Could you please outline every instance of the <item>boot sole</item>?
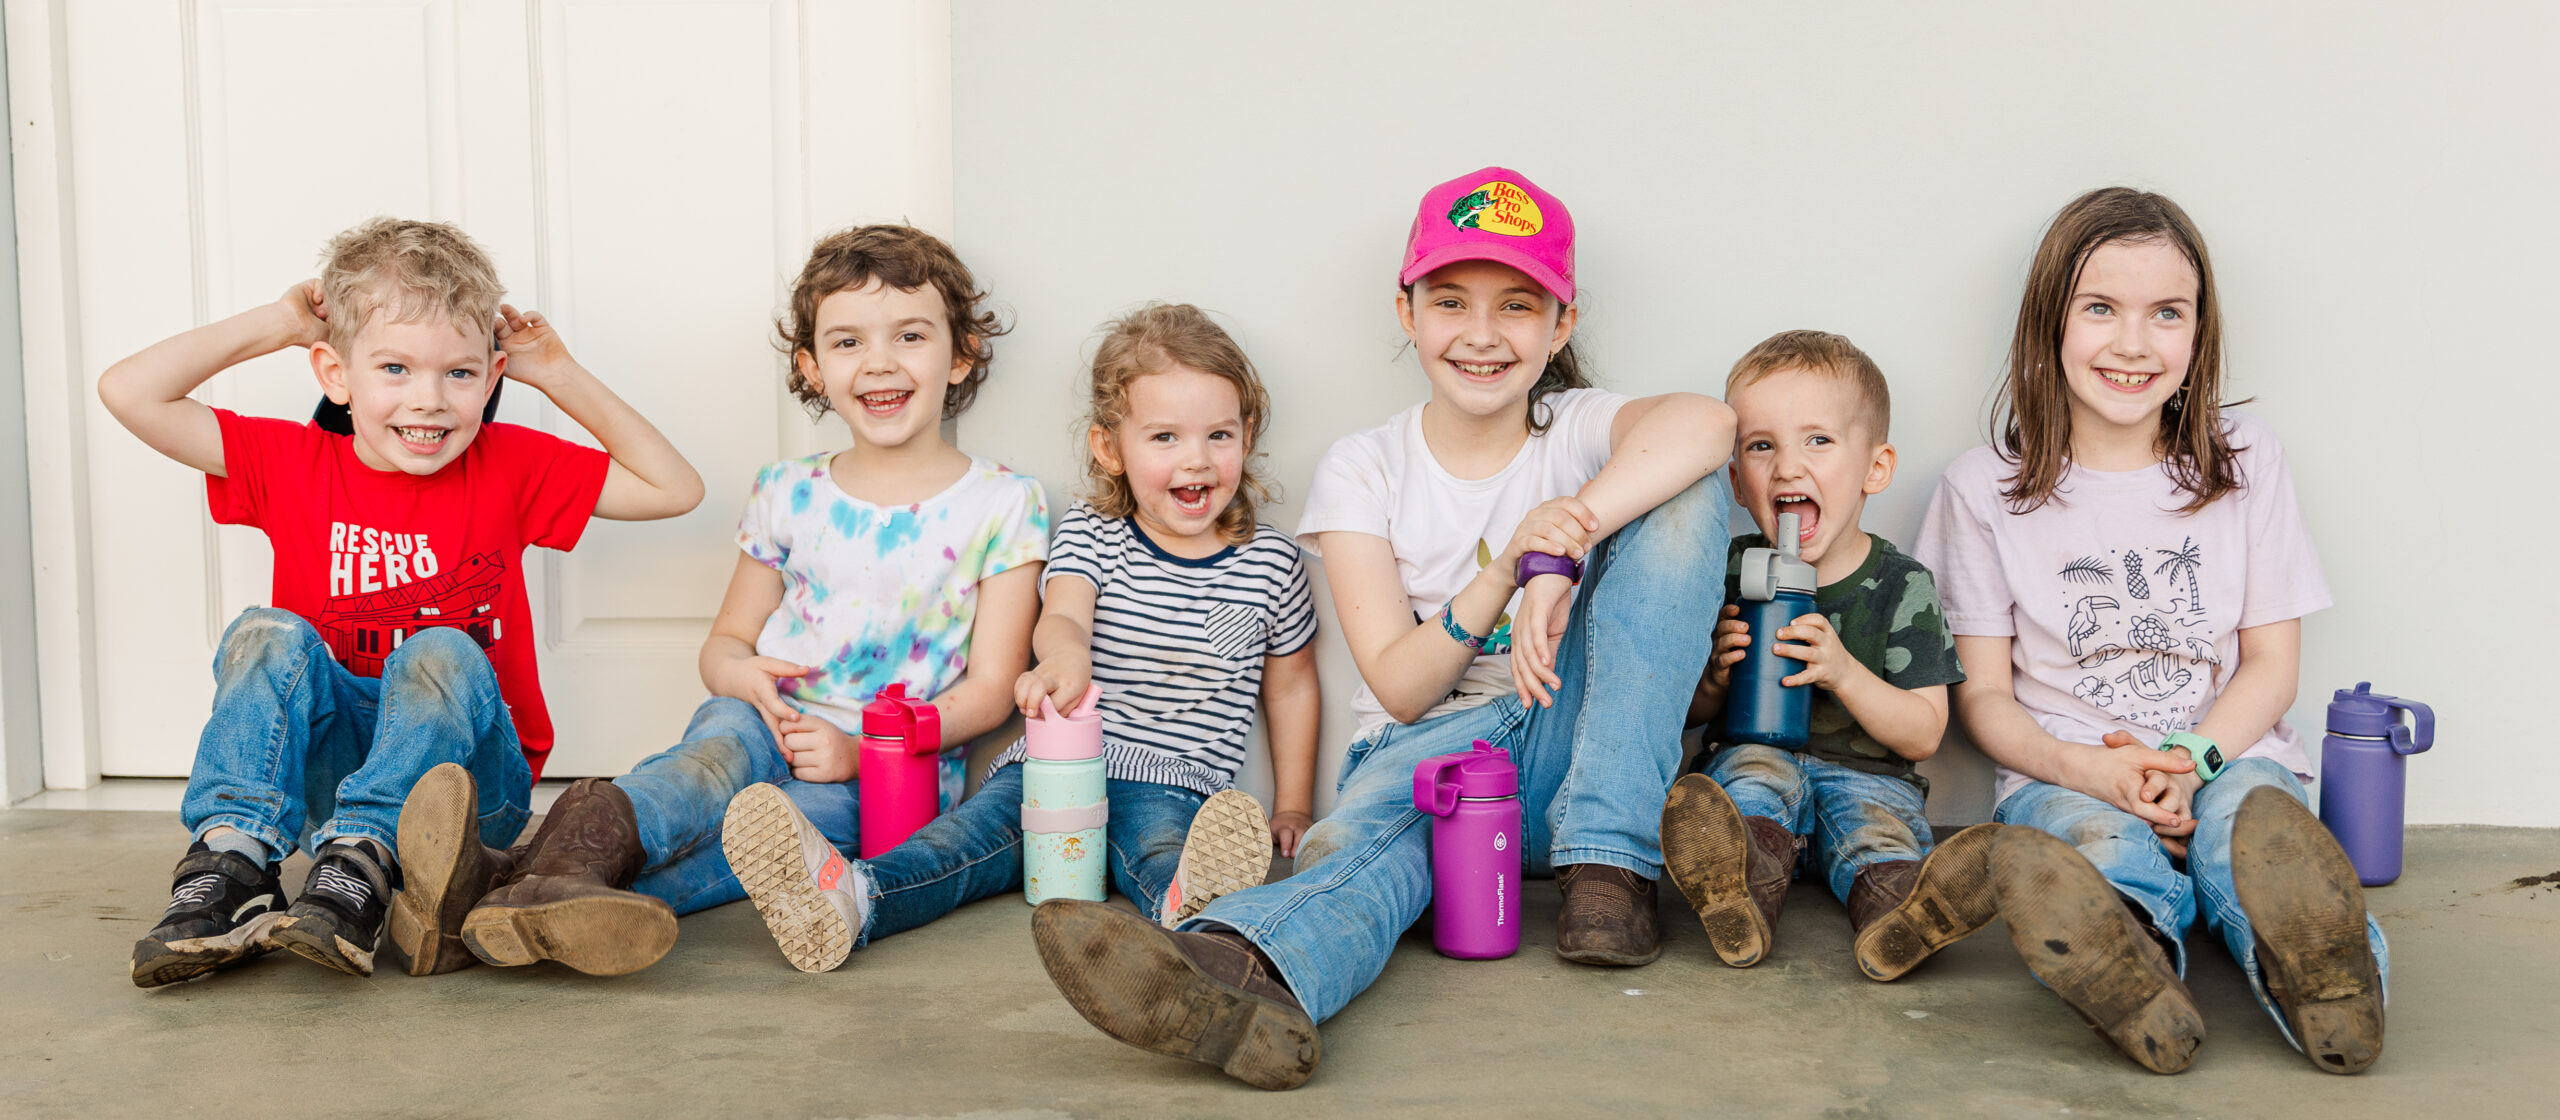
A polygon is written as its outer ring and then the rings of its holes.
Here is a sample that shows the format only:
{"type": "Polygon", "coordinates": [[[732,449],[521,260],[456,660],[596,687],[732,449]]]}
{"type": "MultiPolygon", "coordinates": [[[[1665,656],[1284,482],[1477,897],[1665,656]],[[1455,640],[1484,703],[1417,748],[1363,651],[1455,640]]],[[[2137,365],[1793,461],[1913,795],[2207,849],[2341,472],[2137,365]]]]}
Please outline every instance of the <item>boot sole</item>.
{"type": "Polygon", "coordinates": [[[1107,905],[1079,900],[1052,900],[1037,907],[1032,918],[1034,941],[1045,971],[1067,1001],[1092,1025],[1123,1043],[1211,1066],[1245,1083],[1268,1090],[1292,1089],[1310,1078],[1322,1055],[1316,1024],[1303,1010],[1236,988],[1197,969],[1160,926],[1136,914],[1107,905]]]}
{"type": "Polygon", "coordinates": [[[412,787],[397,822],[397,849],[408,885],[394,897],[389,916],[389,935],[410,976],[426,976],[451,971],[477,963],[459,937],[462,923],[491,878],[490,866],[478,834],[476,784],[467,769],[453,762],[435,766],[412,787]]]}
{"type": "Polygon", "coordinates": [[[1660,821],[1665,870],[1694,910],[1716,955],[1729,967],[1750,967],[1765,957],[1772,940],[1769,925],[1749,896],[1747,877],[1751,839],[1738,808],[1718,784],[1704,774],[1689,774],[1672,783],[1660,821]]]}
{"type": "Polygon", "coordinates": [[[550,959],[588,975],[617,976],[636,972],[657,962],[671,949],[677,938],[677,919],[664,902],[645,896],[622,894],[614,896],[587,896],[517,907],[478,906],[466,918],[461,934],[465,946],[483,963],[512,968],[550,959]]]}
{"type": "Polygon", "coordinates": [[[1993,888],[1989,853],[2001,825],[1984,824],[1962,830],[1924,857],[1911,895],[1858,934],[1853,951],[1861,972],[1879,982],[1897,979],[1942,949],[1977,932],[1999,915],[1998,899],[1993,888]]]}
{"type": "Polygon", "coordinates": [[[137,947],[131,978],[137,987],[146,989],[191,980],[263,955],[277,947],[271,935],[284,916],[279,910],[256,917],[224,935],[167,942],[147,940],[137,947]]]}
{"type": "Polygon", "coordinates": [[[2173,1074],[2186,1069],[2206,1035],[2203,1020],[2186,987],[2158,952],[2114,888],[2075,848],[2054,835],[2033,828],[2007,828],[1995,837],[1990,858],[1999,910],[2008,923],[2013,942],[2032,973],[2123,1054],[2156,1073],[2173,1074]]]}
{"type": "Polygon", "coordinates": [[[312,962],[354,977],[369,979],[374,973],[375,949],[357,945],[338,935],[333,923],[325,921],[306,922],[303,918],[287,913],[274,928],[270,938],[274,944],[312,962]]]}
{"type": "Polygon", "coordinates": [[[1182,900],[1176,912],[1163,923],[1169,928],[1194,915],[1221,896],[1264,884],[1268,877],[1272,849],[1269,823],[1258,801],[1239,790],[1228,789],[1209,797],[1191,822],[1181,856],[1177,878],[1182,888],[1182,900]]]}
{"type": "Polygon", "coordinates": [[[2239,903],[2256,934],[2259,959],[2288,998],[2277,1003],[2306,1056],[2321,1070],[2341,1074],[2358,1073],[2378,1059],[2384,1040],[2384,1011],[2379,967],[2369,947],[2363,891],[2352,863],[2329,832],[2303,804],[2279,790],[2261,787],[2246,795],[2233,824],[2232,872],[2239,903]]]}
{"type": "Polygon", "coordinates": [[[758,782],[732,797],[722,824],[722,846],[730,866],[786,958],[798,970],[815,973],[833,970],[842,964],[852,951],[858,924],[845,902],[821,885],[831,864],[839,877],[846,873],[843,857],[776,786],[758,782]]]}

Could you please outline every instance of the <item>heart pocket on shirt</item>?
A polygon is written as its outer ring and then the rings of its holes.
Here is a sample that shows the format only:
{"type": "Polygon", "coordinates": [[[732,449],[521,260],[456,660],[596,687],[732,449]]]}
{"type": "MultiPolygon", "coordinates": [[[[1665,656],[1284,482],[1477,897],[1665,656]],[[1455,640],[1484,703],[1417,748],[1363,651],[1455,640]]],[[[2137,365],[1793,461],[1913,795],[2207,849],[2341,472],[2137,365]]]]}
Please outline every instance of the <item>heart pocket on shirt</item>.
{"type": "Polygon", "coordinates": [[[1210,607],[1203,622],[1203,632],[1213,647],[1223,656],[1232,660],[1248,659],[1266,641],[1268,624],[1261,611],[1249,606],[1229,603],[1219,603],[1210,607]]]}

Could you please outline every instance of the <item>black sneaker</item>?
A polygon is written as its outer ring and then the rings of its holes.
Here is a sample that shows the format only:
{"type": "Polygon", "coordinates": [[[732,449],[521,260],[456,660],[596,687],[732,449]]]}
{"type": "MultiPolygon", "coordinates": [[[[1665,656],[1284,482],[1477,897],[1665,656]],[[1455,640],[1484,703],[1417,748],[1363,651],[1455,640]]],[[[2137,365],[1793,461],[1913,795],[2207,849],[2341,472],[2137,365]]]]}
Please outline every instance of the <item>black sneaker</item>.
{"type": "Polygon", "coordinates": [[[385,868],[366,845],[350,841],[329,843],[320,850],[303,891],[276,928],[272,938],[276,944],[310,960],[354,976],[371,977],[374,953],[382,933],[392,892],[397,886],[395,870],[385,868]]]}
{"type": "Polygon", "coordinates": [[[260,865],[239,853],[212,850],[201,841],[193,843],[174,871],[171,902],[157,926],[134,946],[132,980],[138,987],[149,988],[191,979],[271,951],[270,930],[282,921],[283,895],[275,864],[260,865]]]}

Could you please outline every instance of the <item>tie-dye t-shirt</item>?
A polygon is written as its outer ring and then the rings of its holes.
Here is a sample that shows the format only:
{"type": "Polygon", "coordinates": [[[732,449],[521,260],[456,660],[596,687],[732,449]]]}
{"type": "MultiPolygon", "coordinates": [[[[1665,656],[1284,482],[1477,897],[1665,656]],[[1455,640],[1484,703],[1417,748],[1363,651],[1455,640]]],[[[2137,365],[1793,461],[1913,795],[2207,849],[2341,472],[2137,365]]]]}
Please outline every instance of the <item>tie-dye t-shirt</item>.
{"type": "Polygon", "coordinates": [[[858,736],[861,708],[892,683],[905,683],[908,695],[929,698],[940,695],[965,673],[980,580],[1045,557],[1051,518],[1040,482],[978,457],[948,489],[916,504],[885,507],[847,495],[830,477],[831,452],[770,464],[760,471],[736,537],[744,552],[782,574],[784,594],[756,640],[757,653],[815,668],[807,677],[779,682],[785,698],[858,736]]]}

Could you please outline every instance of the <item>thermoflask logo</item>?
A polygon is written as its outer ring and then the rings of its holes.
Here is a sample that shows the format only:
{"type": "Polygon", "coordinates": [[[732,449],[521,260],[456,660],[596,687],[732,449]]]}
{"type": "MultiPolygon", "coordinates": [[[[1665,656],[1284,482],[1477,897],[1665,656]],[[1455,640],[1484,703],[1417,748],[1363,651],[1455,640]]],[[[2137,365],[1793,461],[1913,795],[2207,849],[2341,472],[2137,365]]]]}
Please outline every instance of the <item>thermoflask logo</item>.
{"type": "Polygon", "coordinates": [[[1507,886],[1508,878],[1506,874],[1496,873],[1496,925],[1498,929],[1507,924],[1507,886]]]}
{"type": "Polygon", "coordinates": [[[1507,833],[1497,832],[1493,845],[1496,851],[1503,851],[1507,849],[1507,833]]]}

